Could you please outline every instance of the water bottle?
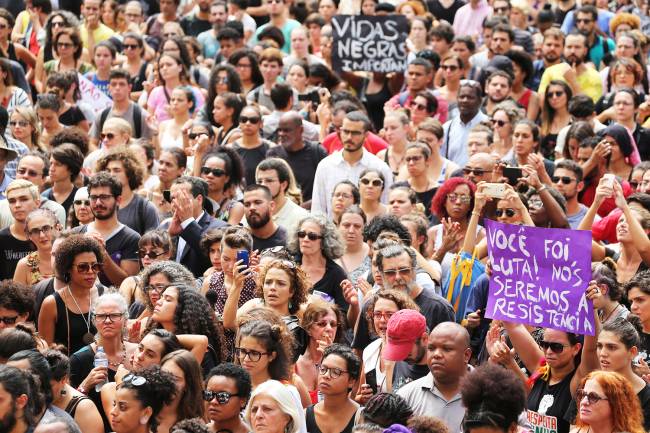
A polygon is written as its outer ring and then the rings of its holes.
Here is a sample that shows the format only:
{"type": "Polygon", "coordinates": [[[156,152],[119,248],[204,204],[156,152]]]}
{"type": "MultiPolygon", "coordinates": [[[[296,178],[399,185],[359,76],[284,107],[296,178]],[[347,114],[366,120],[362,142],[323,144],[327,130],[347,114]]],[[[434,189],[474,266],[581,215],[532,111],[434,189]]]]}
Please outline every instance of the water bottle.
{"type": "MultiPolygon", "coordinates": [[[[108,368],[109,364],[108,358],[104,351],[103,347],[99,346],[96,353],[94,357],[94,367],[99,367],[99,366],[108,368]]],[[[100,392],[101,388],[108,381],[106,380],[102,382],[95,385],[96,392],[100,392]]]]}

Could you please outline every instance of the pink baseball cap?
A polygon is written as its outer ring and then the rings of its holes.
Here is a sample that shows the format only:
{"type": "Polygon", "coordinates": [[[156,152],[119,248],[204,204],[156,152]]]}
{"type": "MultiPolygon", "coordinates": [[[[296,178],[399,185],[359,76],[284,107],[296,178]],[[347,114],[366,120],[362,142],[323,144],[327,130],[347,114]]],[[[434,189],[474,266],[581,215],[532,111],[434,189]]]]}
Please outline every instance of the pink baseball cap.
{"type": "Polygon", "coordinates": [[[408,309],[404,309],[398,311],[392,315],[387,324],[387,343],[383,353],[383,358],[390,361],[402,361],[406,359],[412,348],[414,343],[426,332],[426,319],[422,314],[414,310],[408,309]]]}

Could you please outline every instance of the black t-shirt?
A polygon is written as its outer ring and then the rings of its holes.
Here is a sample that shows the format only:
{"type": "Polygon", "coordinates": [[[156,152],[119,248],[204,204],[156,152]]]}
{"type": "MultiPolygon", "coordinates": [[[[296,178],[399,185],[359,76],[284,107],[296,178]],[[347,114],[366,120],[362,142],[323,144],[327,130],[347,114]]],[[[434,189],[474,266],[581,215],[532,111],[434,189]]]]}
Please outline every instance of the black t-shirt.
{"type": "Polygon", "coordinates": [[[58,203],[63,207],[67,217],[69,211],[72,206],[74,201],[74,197],[78,189],[75,185],[67,198],[62,202],[58,202],[54,196],[52,188],[50,188],[42,192],[41,196],[46,198],[46,199],[54,201],[58,203]]]}
{"type": "Polygon", "coordinates": [[[455,0],[449,8],[443,7],[439,0],[430,0],[426,2],[426,3],[430,12],[439,20],[446,20],[449,24],[453,24],[455,15],[459,8],[466,4],[461,0],[455,0]]]}
{"type": "Polygon", "coordinates": [[[325,273],[321,279],[313,286],[313,290],[317,290],[325,293],[332,297],[342,311],[347,312],[349,306],[345,299],[340,285],[343,280],[347,278],[347,274],[340,266],[330,259],[327,259],[325,273]]]}
{"type": "Polygon", "coordinates": [[[66,126],[76,126],[80,123],[86,119],[81,110],[76,106],[72,106],[71,108],[59,116],[59,122],[66,126]]]}
{"type": "Polygon", "coordinates": [[[10,226],[0,230],[0,243],[2,252],[0,256],[0,280],[13,279],[16,268],[19,260],[35,249],[33,245],[30,241],[21,241],[13,236],[10,231],[10,226]]]}
{"type": "Polygon", "coordinates": [[[404,361],[396,362],[393,373],[393,380],[392,384],[394,393],[401,387],[411,382],[427,375],[430,371],[428,365],[424,364],[425,365],[410,364],[404,361]]]}
{"type": "Polygon", "coordinates": [[[294,152],[287,151],[283,146],[277,146],[270,149],[265,156],[270,157],[276,157],[284,159],[291,167],[298,183],[301,189],[303,201],[309,201],[312,197],[314,179],[317,166],[321,160],[328,156],[327,152],[319,143],[309,142],[305,142],[305,146],[301,150],[294,152]]]}
{"type": "Polygon", "coordinates": [[[243,162],[245,173],[246,184],[250,185],[255,183],[255,174],[257,166],[261,161],[265,159],[270,146],[267,141],[263,141],[261,145],[253,149],[242,148],[239,144],[235,143],[231,146],[240,156],[243,162]]]}
{"type": "Polygon", "coordinates": [[[253,250],[257,250],[261,252],[262,250],[278,246],[286,246],[287,238],[287,232],[283,227],[279,226],[276,231],[271,237],[265,239],[259,238],[252,234],[253,242],[253,250]]]}
{"type": "Polygon", "coordinates": [[[200,19],[194,15],[183,18],[180,23],[185,35],[196,37],[201,33],[205,31],[210,30],[212,26],[209,21],[200,19]]]}
{"type": "Polygon", "coordinates": [[[526,406],[528,419],[532,426],[534,432],[559,433],[569,433],[570,428],[570,424],[566,419],[567,413],[570,409],[572,398],[570,388],[571,381],[575,371],[565,377],[561,382],[551,385],[546,381],[540,378],[534,384],[528,397],[526,406]]]}

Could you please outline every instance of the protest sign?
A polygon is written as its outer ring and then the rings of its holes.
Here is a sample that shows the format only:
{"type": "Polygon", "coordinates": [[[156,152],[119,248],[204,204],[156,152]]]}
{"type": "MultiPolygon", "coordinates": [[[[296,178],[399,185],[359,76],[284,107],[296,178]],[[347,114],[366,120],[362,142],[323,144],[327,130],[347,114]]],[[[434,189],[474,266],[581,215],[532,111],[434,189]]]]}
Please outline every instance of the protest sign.
{"type": "Polygon", "coordinates": [[[79,88],[81,95],[81,100],[90,106],[96,114],[102,111],[106,108],[112,106],[112,100],[106,95],[89,80],[81,74],[78,74],[79,82],[79,88]]]}
{"type": "Polygon", "coordinates": [[[591,278],[591,233],[586,231],[540,228],[505,224],[486,220],[488,252],[492,269],[489,290],[489,297],[485,317],[581,334],[595,335],[593,303],[587,300],[585,292],[591,278]]]}
{"type": "Polygon", "coordinates": [[[333,39],[332,54],[333,69],[337,71],[362,71],[386,73],[391,72],[405,72],[407,65],[407,58],[406,39],[408,35],[408,23],[406,17],[400,15],[374,16],[337,15],[332,18],[333,39]]]}

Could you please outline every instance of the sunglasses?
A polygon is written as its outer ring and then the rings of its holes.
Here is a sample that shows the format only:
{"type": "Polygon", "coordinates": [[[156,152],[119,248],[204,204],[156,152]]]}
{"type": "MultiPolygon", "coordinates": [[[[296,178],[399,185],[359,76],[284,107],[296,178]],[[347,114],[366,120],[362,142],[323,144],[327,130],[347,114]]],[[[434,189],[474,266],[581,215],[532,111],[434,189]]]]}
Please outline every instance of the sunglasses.
{"type": "Polygon", "coordinates": [[[0,322],[4,323],[6,325],[11,325],[15,324],[18,317],[19,316],[8,317],[0,317],[0,322]]]}
{"type": "Polygon", "coordinates": [[[239,123],[245,123],[258,124],[260,120],[260,118],[255,116],[251,117],[245,116],[240,116],[239,121],[239,123]]]}
{"type": "Polygon", "coordinates": [[[635,181],[628,181],[628,182],[634,191],[635,190],[638,188],[639,184],[639,182],[635,181]]]}
{"type": "Polygon", "coordinates": [[[139,45],[135,44],[123,44],[123,50],[135,49],[139,48],[139,45]]]}
{"type": "Polygon", "coordinates": [[[123,378],[122,383],[130,384],[137,387],[141,386],[147,383],[147,382],[146,378],[131,373],[127,375],[123,378]]]}
{"type": "Polygon", "coordinates": [[[451,71],[453,72],[459,69],[460,68],[456,65],[443,65],[442,64],[441,69],[451,71]]]}
{"type": "Polygon", "coordinates": [[[76,200],[72,203],[74,203],[74,205],[81,206],[81,205],[86,206],[90,206],[90,200],[76,200]]]}
{"type": "Polygon", "coordinates": [[[204,132],[200,132],[198,133],[189,133],[188,135],[189,139],[191,139],[193,140],[198,138],[203,135],[208,135],[208,133],[204,132]]]}
{"type": "Polygon", "coordinates": [[[361,178],[359,182],[364,185],[366,185],[366,186],[371,184],[374,187],[379,187],[383,185],[383,181],[380,179],[373,179],[371,180],[367,178],[361,178]]]}
{"type": "Polygon", "coordinates": [[[580,389],[576,391],[576,401],[579,402],[583,400],[586,397],[589,404],[592,405],[597,403],[602,400],[608,400],[608,399],[599,395],[594,392],[590,392],[588,393],[583,390],[584,389],[580,389]]]}
{"type": "Polygon", "coordinates": [[[508,7],[502,7],[498,8],[493,8],[495,13],[507,12],[509,10],[508,7]]]}
{"type": "Polygon", "coordinates": [[[556,342],[552,342],[542,341],[539,344],[541,348],[545,351],[549,349],[554,353],[558,354],[563,352],[564,348],[569,346],[556,342]]]}
{"type": "Polygon", "coordinates": [[[384,269],[382,272],[385,276],[390,277],[394,277],[398,274],[403,277],[405,277],[411,275],[412,270],[411,266],[406,268],[392,269],[384,269]]]}
{"type": "Polygon", "coordinates": [[[411,105],[411,108],[414,109],[418,110],[423,111],[427,110],[427,106],[423,104],[419,104],[415,103],[411,105]]]}
{"type": "Polygon", "coordinates": [[[101,133],[100,136],[101,140],[102,140],[106,139],[111,140],[115,138],[115,134],[113,133],[105,133],[107,134],[101,133]]]}
{"type": "Polygon", "coordinates": [[[489,171],[487,170],[486,170],[478,168],[465,167],[464,169],[463,167],[463,173],[466,175],[473,174],[477,176],[480,176],[489,171]]]}
{"type": "Polygon", "coordinates": [[[72,43],[62,42],[58,42],[60,43],[57,43],[57,47],[60,48],[70,48],[76,46],[72,43]]]}
{"type": "Polygon", "coordinates": [[[10,127],[17,127],[15,126],[24,127],[22,128],[29,126],[29,122],[25,121],[10,121],[9,123],[10,127]]]}
{"type": "Polygon", "coordinates": [[[204,166],[202,167],[201,168],[201,174],[206,175],[211,174],[216,177],[221,177],[225,175],[226,173],[223,169],[217,168],[211,168],[204,166]]]}
{"type": "Polygon", "coordinates": [[[81,273],[87,273],[91,271],[94,273],[98,273],[102,271],[102,264],[100,263],[80,263],[75,265],[78,272],[81,273]]]}
{"type": "Polygon", "coordinates": [[[547,91],[547,96],[550,98],[556,97],[558,98],[564,95],[566,93],[563,91],[549,91],[548,93],[547,91]]]}
{"type": "Polygon", "coordinates": [[[566,185],[571,184],[575,179],[572,178],[568,176],[553,176],[551,179],[554,184],[561,182],[566,185]]]}
{"type": "Polygon", "coordinates": [[[34,170],[30,170],[25,168],[18,168],[16,172],[21,175],[27,175],[30,177],[42,176],[42,173],[39,173],[34,170]]]}
{"type": "Polygon", "coordinates": [[[204,401],[209,402],[213,401],[216,397],[218,404],[223,405],[227,404],[231,398],[237,396],[242,396],[239,394],[232,394],[228,392],[224,391],[216,391],[204,390],[202,396],[204,401]]]}
{"type": "Polygon", "coordinates": [[[321,235],[319,235],[313,232],[307,232],[303,230],[301,230],[297,232],[297,234],[298,238],[302,239],[306,237],[311,241],[315,241],[319,239],[321,239],[324,237],[321,235]]]}
{"type": "Polygon", "coordinates": [[[140,257],[141,258],[145,258],[143,257],[147,256],[151,259],[156,259],[169,252],[169,250],[163,250],[163,251],[159,253],[155,253],[154,251],[144,250],[139,250],[138,253],[140,257]]]}
{"type": "Polygon", "coordinates": [[[505,126],[508,122],[503,120],[497,119],[491,119],[492,124],[501,127],[505,126]]]}
{"type": "Polygon", "coordinates": [[[495,213],[497,217],[501,217],[505,214],[508,218],[511,218],[516,215],[516,211],[513,209],[508,208],[506,209],[496,209],[495,213]]]}

